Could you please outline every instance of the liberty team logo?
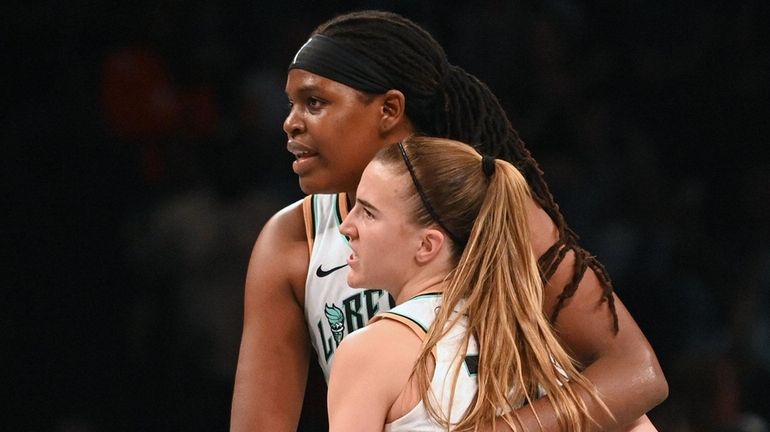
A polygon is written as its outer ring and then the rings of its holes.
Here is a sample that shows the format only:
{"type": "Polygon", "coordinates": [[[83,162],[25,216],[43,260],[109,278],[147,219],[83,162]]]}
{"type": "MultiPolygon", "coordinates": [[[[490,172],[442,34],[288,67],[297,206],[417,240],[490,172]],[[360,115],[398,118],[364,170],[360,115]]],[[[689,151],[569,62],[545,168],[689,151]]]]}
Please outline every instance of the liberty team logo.
{"type": "Polygon", "coordinates": [[[331,330],[332,334],[337,346],[339,345],[343,337],[344,329],[344,315],[342,310],[333,304],[329,307],[328,303],[325,307],[325,314],[331,330]]]}
{"type": "Polygon", "coordinates": [[[345,335],[365,326],[367,322],[381,310],[388,310],[395,306],[395,301],[385,290],[356,290],[352,295],[342,299],[341,303],[325,303],[323,315],[319,316],[316,322],[318,350],[320,360],[322,352],[324,359],[328,362],[345,335]]]}

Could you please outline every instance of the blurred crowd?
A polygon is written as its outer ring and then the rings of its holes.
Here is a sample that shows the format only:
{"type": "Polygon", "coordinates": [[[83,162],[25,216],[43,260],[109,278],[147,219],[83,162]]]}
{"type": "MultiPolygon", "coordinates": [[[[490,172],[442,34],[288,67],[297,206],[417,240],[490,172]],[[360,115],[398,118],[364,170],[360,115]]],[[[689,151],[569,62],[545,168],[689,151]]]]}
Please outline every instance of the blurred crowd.
{"type": "Polygon", "coordinates": [[[4,268],[10,269],[6,301],[0,302],[6,365],[3,370],[10,430],[91,432],[95,431],[226,430],[241,327],[243,286],[250,250],[263,223],[277,210],[303,196],[291,171],[282,124],[288,105],[283,90],[287,64],[313,28],[337,13],[366,7],[403,13],[428,29],[446,49],[450,61],[483,79],[497,95],[543,170],[571,227],[608,268],[618,293],[654,346],[670,384],[670,398],[649,415],[661,431],[767,431],[770,408],[770,162],[767,151],[770,108],[770,5],[763,1],[650,2],[510,1],[490,0],[452,4],[436,1],[385,1],[271,2],[224,0],[97,2],[79,0],[65,3],[49,1],[2,7],[8,20],[3,139],[6,227],[4,268]]]}

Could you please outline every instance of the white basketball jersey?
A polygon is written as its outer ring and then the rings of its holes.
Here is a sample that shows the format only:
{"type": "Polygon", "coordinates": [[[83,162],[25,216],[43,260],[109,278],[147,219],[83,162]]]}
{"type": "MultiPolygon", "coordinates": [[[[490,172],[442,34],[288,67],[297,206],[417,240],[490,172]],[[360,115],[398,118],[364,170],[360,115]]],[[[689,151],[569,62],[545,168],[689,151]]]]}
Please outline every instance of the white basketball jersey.
{"type": "MultiPolygon", "coordinates": [[[[436,363],[429,393],[434,407],[440,407],[444,417],[456,424],[464,415],[472,403],[477,391],[478,346],[475,338],[471,335],[468,345],[463,354],[458,356],[467,327],[467,318],[461,317],[458,321],[438,343],[434,350],[436,363]],[[459,363],[459,372],[455,381],[455,374],[459,363]],[[450,397],[454,388],[454,396],[450,397]]],[[[410,327],[423,340],[429,328],[435,319],[437,309],[441,304],[442,294],[423,294],[407,301],[388,312],[379,315],[374,319],[393,319],[410,327]]],[[[446,431],[429,414],[421,400],[409,413],[391,423],[385,425],[385,431],[396,432],[404,431],[419,432],[446,431]]]]}
{"type": "MultiPolygon", "coordinates": [[[[440,339],[434,350],[436,365],[429,392],[434,407],[440,407],[442,415],[450,420],[451,425],[459,422],[470,407],[478,390],[477,374],[479,357],[478,345],[475,337],[471,335],[463,355],[458,356],[467,327],[467,317],[461,317],[445,336],[440,339]],[[460,361],[460,370],[455,381],[456,363],[460,361]],[[451,397],[453,388],[456,393],[451,397]]],[[[372,322],[381,319],[392,319],[408,325],[420,338],[424,340],[430,327],[435,320],[437,308],[441,306],[442,294],[422,294],[374,318],[372,322]]],[[[402,417],[384,426],[384,432],[435,432],[446,431],[430,415],[425,407],[424,402],[420,401],[412,410],[402,417]]],[[[539,385],[535,399],[545,396],[547,392],[539,385]]],[[[567,379],[566,373],[560,365],[554,363],[557,372],[567,379]]],[[[521,400],[513,407],[519,407],[525,404],[526,400],[521,400]]]]}
{"type": "Polygon", "coordinates": [[[312,343],[318,355],[318,361],[328,382],[330,365],[337,347],[345,336],[355,330],[364,327],[378,312],[387,311],[395,304],[387,292],[375,289],[371,290],[355,289],[349,287],[346,280],[348,272],[347,259],[351,252],[347,240],[339,231],[339,226],[348,212],[346,193],[329,195],[312,195],[305,198],[303,205],[305,224],[310,251],[310,258],[305,290],[305,315],[312,343]]]}

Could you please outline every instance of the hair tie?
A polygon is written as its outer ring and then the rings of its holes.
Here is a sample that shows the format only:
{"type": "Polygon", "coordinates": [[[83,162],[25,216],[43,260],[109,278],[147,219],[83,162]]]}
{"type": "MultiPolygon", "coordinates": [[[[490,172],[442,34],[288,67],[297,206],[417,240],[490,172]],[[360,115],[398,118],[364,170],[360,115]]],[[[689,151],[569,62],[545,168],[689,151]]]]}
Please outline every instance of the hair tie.
{"type": "Polygon", "coordinates": [[[496,158],[488,156],[483,156],[481,160],[482,165],[482,169],[484,173],[488,178],[492,176],[495,172],[496,162],[496,158]]]}

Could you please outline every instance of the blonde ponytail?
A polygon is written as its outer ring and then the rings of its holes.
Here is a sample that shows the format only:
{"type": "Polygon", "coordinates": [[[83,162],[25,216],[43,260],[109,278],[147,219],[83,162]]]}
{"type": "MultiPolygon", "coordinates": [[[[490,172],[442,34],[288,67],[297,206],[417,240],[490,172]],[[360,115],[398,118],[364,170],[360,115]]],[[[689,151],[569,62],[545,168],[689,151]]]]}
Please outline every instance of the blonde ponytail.
{"type": "MultiPolygon", "coordinates": [[[[567,431],[586,431],[592,420],[580,391],[593,397],[609,412],[593,385],[580,373],[578,364],[565,351],[543,311],[543,283],[531,243],[526,208],[531,196],[526,180],[514,166],[504,160],[495,160],[493,165],[467,145],[452,140],[412,137],[401,143],[400,156],[391,148],[378,155],[379,159],[396,163],[401,158],[407,158],[416,187],[423,189],[413,204],[416,220],[427,225],[434,222],[434,214],[441,218],[443,228],[451,231],[461,244],[455,244],[457,266],[449,276],[436,319],[429,330],[414,373],[427,410],[440,424],[457,431],[474,430],[500,415],[514,429],[511,411],[545,394],[555,410],[561,429],[567,431]],[[440,340],[462,315],[467,317],[466,347],[472,334],[479,344],[478,391],[473,403],[457,424],[448,425],[448,419],[428,397],[432,366],[431,352],[440,340]],[[429,213],[420,202],[428,199],[429,213]]],[[[460,371],[458,361],[454,379],[460,371]]]]}

